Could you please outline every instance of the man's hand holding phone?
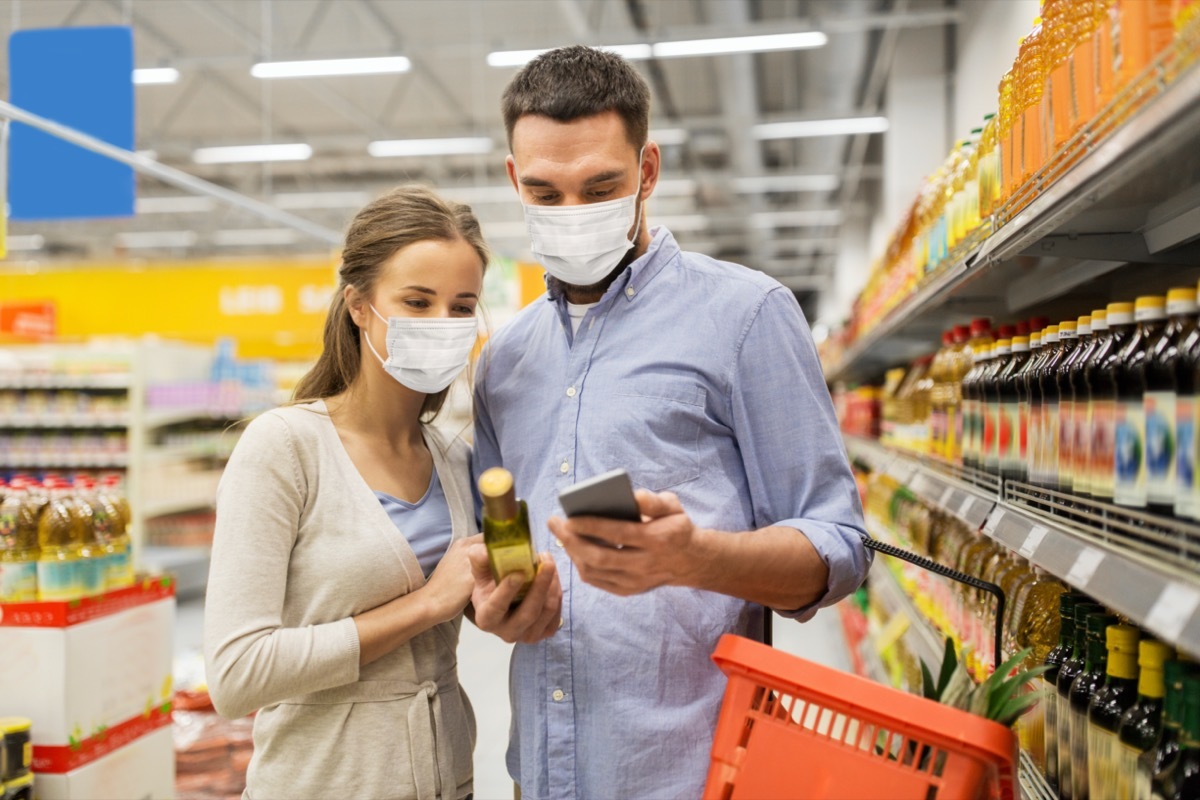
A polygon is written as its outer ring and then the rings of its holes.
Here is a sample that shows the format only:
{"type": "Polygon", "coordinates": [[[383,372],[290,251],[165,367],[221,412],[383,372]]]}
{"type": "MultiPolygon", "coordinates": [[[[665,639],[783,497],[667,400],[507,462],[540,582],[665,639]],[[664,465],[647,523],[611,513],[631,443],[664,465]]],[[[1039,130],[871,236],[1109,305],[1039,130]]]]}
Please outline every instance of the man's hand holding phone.
{"type": "Polygon", "coordinates": [[[547,638],[557,631],[561,623],[562,590],[553,559],[547,554],[540,554],[537,573],[521,603],[514,608],[512,604],[521,588],[524,579],[519,574],[509,575],[498,585],[493,578],[486,547],[481,543],[472,546],[468,553],[475,584],[472,593],[473,621],[481,630],[495,634],[506,642],[531,644],[547,638]]]}
{"type": "Polygon", "coordinates": [[[551,532],[563,545],[582,579],[589,584],[621,596],[635,595],[666,585],[697,586],[700,566],[695,542],[704,533],[693,524],[674,493],[654,493],[642,490],[632,493],[631,502],[622,502],[620,495],[628,492],[628,477],[622,472],[608,474],[597,479],[598,490],[586,485],[582,494],[594,496],[595,502],[577,502],[568,489],[559,496],[569,516],[551,518],[548,523],[551,532]],[[641,521],[632,521],[630,511],[635,506],[641,521]],[[605,517],[584,513],[589,505],[605,517]]]}

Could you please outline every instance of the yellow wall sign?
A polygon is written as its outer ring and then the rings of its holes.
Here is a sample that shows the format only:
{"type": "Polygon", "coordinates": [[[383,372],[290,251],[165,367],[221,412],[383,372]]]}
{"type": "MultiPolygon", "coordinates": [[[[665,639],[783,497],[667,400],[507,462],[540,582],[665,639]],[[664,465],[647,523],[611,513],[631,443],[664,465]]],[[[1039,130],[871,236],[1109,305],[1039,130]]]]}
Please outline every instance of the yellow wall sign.
{"type": "Polygon", "coordinates": [[[55,305],[58,336],[83,339],[90,336],[156,334],[164,338],[208,344],[224,336],[237,340],[239,356],[307,359],[319,354],[323,322],[336,281],[336,260],[302,261],[229,261],[157,263],[145,266],[117,263],[73,266],[45,265],[32,270],[18,268],[0,269],[0,298],[4,301],[51,300],[55,305]]]}

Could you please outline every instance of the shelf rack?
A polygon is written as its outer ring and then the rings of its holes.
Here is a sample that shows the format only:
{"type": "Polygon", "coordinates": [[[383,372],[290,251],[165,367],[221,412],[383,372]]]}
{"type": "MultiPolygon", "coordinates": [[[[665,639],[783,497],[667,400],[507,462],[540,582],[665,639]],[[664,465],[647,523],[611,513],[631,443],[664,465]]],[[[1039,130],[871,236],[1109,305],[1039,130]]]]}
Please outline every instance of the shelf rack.
{"type": "Polygon", "coordinates": [[[996,213],[983,233],[958,250],[908,297],[847,348],[840,361],[825,370],[829,382],[877,380],[885,370],[929,351],[948,324],[966,322],[976,315],[1004,318],[1045,313],[1059,319],[1072,318],[1114,298],[1131,297],[1148,286],[1167,285],[1172,279],[1195,284],[1200,256],[1200,196],[1193,179],[1200,171],[1200,61],[1184,67],[1181,63],[1183,48],[1169,47],[1131,83],[1045,167],[1028,182],[1038,193],[1030,200],[1018,194],[996,213]],[[1193,267],[1183,276],[1180,267],[1193,267]]]}
{"type": "Polygon", "coordinates": [[[1152,554],[1133,548],[1121,530],[1133,520],[1148,519],[1165,528],[1200,541],[1200,527],[1093,501],[1089,505],[1103,510],[1105,525],[1094,524],[1078,514],[1069,520],[1063,518],[1064,511],[1038,506],[1034,497],[1058,494],[1014,482],[1004,482],[1000,493],[969,483],[955,475],[957,467],[893,450],[873,441],[849,436],[845,438],[850,456],[873,470],[888,474],[928,503],[951,514],[1069,584],[1194,657],[1200,657],[1200,576],[1194,563],[1173,559],[1162,552],[1152,554]]]}

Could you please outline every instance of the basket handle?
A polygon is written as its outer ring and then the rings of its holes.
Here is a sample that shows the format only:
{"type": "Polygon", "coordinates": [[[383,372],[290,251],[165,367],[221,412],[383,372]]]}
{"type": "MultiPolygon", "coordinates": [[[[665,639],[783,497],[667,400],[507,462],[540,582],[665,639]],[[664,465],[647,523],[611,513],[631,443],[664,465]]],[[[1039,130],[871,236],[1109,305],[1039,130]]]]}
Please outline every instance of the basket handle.
{"type": "Polygon", "coordinates": [[[998,585],[984,581],[911,552],[880,541],[863,534],[861,538],[866,548],[903,560],[942,576],[987,592],[996,598],[997,606],[995,620],[994,663],[998,667],[1003,663],[1002,654],[1002,641],[1005,600],[1004,592],[998,585]]]}

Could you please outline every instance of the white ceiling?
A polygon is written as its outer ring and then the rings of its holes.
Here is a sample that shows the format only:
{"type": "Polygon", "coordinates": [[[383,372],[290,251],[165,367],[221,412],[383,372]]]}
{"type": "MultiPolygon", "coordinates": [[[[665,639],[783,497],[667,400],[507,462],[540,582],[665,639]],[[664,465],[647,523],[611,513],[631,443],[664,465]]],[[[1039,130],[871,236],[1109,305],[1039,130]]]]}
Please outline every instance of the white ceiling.
{"type": "MultiPolygon", "coordinates": [[[[497,252],[527,258],[519,205],[505,185],[499,96],[515,69],[487,66],[490,51],[549,47],[578,42],[598,45],[818,29],[829,35],[828,46],[814,50],[637,61],[654,92],[652,129],[686,130],[684,143],[664,147],[665,181],[650,204],[651,221],[665,221],[686,245],[772,272],[801,293],[824,287],[840,229],[837,218],[872,213],[878,201],[880,135],[758,141],[749,132],[757,122],[878,114],[895,38],[904,27],[946,24],[957,17],[938,0],[27,0],[0,2],[0,27],[15,28],[133,24],[138,67],[171,66],[181,71],[178,83],[137,87],[137,149],[153,151],[158,160],[339,231],[363,200],[401,181],[425,181],[474,205],[497,252]],[[413,70],[397,75],[260,80],[249,74],[258,61],[396,55],[411,58],[413,70]],[[376,159],[366,153],[372,139],[492,136],[496,148],[487,155],[376,159]],[[314,149],[308,161],[265,164],[197,165],[191,159],[197,147],[302,141],[314,149]],[[818,192],[739,192],[736,179],[762,175],[835,175],[837,183],[818,192]],[[778,214],[804,210],[838,211],[823,215],[778,214]]],[[[43,249],[23,254],[38,258],[321,252],[327,245],[300,233],[266,233],[269,245],[227,231],[279,227],[240,210],[194,200],[150,203],[134,219],[84,223],[12,224],[11,235],[44,237],[43,249]],[[129,247],[141,232],[192,232],[193,236],[160,237],[166,248],[129,247]]],[[[179,197],[183,192],[142,176],[140,197],[179,197]]]]}

